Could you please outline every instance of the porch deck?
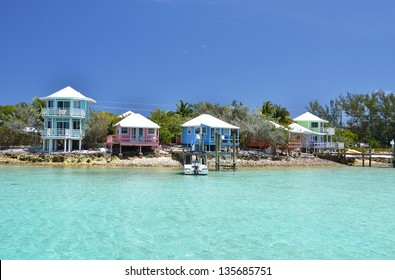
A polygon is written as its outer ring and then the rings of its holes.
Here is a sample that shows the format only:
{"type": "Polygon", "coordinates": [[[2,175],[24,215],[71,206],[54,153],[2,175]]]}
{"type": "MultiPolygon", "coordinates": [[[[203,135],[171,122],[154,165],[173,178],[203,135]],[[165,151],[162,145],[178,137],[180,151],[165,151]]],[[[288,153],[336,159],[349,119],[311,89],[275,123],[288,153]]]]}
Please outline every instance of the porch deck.
{"type": "Polygon", "coordinates": [[[66,117],[81,118],[85,118],[86,116],[86,112],[84,109],[74,108],[43,108],[42,111],[42,116],[45,117],[66,117]]]}
{"type": "Polygon", "coordinates": [[[85,133],[79,129],[44,129],[42,136],[47,139],[63,139],[65,138],[70,139],[74,139],[78,140],[83,138],[85,135],[85,133]]]}
{"type": "Polygon", "coordinates": [[[131,146],[159,146],[159,138],[155,135],[150,135],[143,137],[132,137],[120,135],[111,135],[107,136],[107,145],[113,146],[111,145],[131,146]]]}

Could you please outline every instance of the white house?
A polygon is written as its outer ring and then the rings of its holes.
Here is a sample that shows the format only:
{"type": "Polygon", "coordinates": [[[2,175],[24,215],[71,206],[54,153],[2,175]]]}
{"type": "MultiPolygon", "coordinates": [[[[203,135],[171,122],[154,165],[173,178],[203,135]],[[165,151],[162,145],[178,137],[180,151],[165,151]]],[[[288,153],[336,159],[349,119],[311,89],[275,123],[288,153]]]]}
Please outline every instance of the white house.
{"type": "Polygon", "coordinates": [[[90,104],[96,102],[96,101],[83,95],[69,86],[48,96],[40,98],[40,99],[45,101],[45,107],[42,111],[42,115],[44,119],[43,144],[43,150],[51,152],[54,151],[70,151],[76,149],[81,150],[82,139],[84,138],[84,130],[87,118],[89,117],[90,104]]]}

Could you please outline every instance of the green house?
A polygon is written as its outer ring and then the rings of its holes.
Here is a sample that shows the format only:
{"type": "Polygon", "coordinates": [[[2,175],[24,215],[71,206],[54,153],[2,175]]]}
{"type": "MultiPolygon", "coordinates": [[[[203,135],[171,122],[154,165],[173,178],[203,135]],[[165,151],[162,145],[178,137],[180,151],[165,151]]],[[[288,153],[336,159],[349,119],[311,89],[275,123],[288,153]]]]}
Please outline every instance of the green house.
{"type": "Polygon", "coordinates": [[[329,122],[316,116],[309,112],[307,112],[293,119],[296,123],[312,132],[309,136],[309,141],[310,147],[315,148],[323,149],[324,148],[332,148],[332,137],[334,134],[334,128],[327,127],[329,122]]]}

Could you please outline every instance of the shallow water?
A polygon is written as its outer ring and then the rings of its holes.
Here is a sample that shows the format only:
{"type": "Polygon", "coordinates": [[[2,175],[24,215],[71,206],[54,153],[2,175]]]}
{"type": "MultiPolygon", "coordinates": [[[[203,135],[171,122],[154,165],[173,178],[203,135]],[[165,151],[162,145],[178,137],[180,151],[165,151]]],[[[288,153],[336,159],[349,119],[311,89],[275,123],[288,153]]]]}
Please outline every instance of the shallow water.
{"type": "Polygon", "coordinates": [[[212,172],[207,176],[186,176],[174,169],[149,169],[121,168],[0,166],[0,259],[244,259],[395,259],[395,170],[391,168],[362,168],[352,167],[330,168],[283,168],[245,169],[234,172],[212,172]]]}

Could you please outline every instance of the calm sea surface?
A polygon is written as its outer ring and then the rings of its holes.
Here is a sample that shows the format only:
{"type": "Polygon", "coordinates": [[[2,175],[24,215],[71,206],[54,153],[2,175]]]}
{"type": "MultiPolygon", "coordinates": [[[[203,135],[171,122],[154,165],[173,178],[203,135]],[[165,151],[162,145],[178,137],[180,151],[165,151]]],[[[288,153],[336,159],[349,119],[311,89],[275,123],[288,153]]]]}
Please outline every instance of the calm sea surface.
{"type": "Polygon", "coordinates": [[[395,168],[365,168],[351,167],[333,168],[245,169],[234,172],[212,172],[207,176],[185,176],[172,169],[99,168],[0,166],[0,259],[179,259],[343,259],[395,259],[395,168]]]}

